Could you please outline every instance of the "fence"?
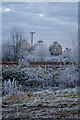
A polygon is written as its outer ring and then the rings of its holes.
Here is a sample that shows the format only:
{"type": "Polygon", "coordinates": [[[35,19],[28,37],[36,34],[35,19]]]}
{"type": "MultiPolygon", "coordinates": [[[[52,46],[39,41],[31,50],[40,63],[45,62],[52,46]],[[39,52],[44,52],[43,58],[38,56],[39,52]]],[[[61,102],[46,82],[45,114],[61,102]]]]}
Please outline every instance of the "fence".
{"type": "MultiPolygon", "coordinates": [[[[68,62],[30,62],[30,66],[48,66],[61,65],[69,65],[73,63],[68,62]]],[[[73,64],[75,64],[74,62],[73,64]]]]}
{"type": "MultiPolygon", "coordinates": [[[[31,67],[38,66],[49,66],[62,65],[69,65],[73,63],[67,62],[29,62],[29,64],[31,67]]],[[[10,66],[15,66],[13,65],[17,66],[19,65],[18,62],[19,61],[11,62],[4,62],[3,60],[2,65],[3,66],[7,65],[10,66]]],[[[73,64],[75,64],[74,62],[73,64]]],[[[24,66],[26,66],[25,64],[24,66]]],[[[23,65],[22,64],[22,66],[23,66],[23,65]]]]}

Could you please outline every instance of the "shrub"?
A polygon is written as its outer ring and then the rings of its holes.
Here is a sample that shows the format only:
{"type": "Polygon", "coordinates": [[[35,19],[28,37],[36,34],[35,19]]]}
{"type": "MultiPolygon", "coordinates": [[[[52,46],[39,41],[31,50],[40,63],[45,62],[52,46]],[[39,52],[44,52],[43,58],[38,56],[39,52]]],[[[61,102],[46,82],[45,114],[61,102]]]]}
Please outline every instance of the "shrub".
{"type": "Polygon", "coordinates": [[[6,81],[11,80],[12,81],[14,80],[19,81],[17,82],[23,84],[26,79],[27,81],[29,77],[28,76],[27,74],[26,76],[26,72],[20,70],[14,69],[5,69],[7,70],[2,70],[2,81],[3,83],[6,79],[6,81]]]}

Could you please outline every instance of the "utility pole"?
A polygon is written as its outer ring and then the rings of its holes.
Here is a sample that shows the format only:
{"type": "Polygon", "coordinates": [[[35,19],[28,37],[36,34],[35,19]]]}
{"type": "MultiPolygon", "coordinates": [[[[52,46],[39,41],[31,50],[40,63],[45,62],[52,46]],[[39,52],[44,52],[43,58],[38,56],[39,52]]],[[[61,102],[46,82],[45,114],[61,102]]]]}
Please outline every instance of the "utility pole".
{"type": "Polygon", "coordinates": [[[33,47],[33,35],[36,33],[34,32],[30,32],[31,36],[31,47],[33,47]]]}

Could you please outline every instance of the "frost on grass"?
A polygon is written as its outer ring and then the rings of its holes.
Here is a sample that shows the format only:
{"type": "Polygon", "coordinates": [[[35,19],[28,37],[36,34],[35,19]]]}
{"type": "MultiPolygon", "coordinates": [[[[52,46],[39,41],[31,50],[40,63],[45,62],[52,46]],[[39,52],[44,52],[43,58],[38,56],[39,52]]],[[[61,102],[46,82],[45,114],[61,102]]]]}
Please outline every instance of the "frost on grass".
{"type": "Polygon", "coordinates": [[[43,68],[39,67],[35,68],[24,68],[20,70],[18,69],[7,69],[2,71],[2,75],[3,77],[2,76],[3,86],[3,91],[5,91],[5,89],[10,88],[14,83],[15,85],[13,86],[16,89],[16,88],[14,86],[15,86],[19,86],[17,87],[22,86],[23,90],[30,90],[34,91],[32,90],[46,89],[50,87],[50,88],[53,87],[65,88],[70,87],[70,88],[72,87],[73,88],[78,86],[78,70],[77,66],[71,65],[67,66],[62,66],[51,68],[43,68]],[[8,85],[9,83],[11,85],[8,85]],[[6,86],[10,86],[8,87],[6,86]]]}
{"type": "Polygon", "coordinates": [[[4,69],[2,72],[2,76],[3,94],[3,105],[2,103],[3,109],[3,118],[45,118],[50,117],[57,118],[78,118],[79,113],[78,112],[78,70],[78,66],[74,65],[63,66],[59,65],[61,66],[56,66],[52,68],[42,67],[30,68],[30,67],[18,69],[4,69]]]}
{"type": "Polygon", "coordinates": [[[3,97],[3,117],[6,118],[29,118],[27,117],[34,118],[45,118],[49,117],[58,118],[56,117],[61,118],[78,117],[79,113],[78,112],[78,92],[77,88],[72,88],[74,89],[68,89],[60,90],[62,89],[56,90],[44,90],[37,92],[39,91],[35,92],[27,92],[23,93],[25,92],[18,93],[15,95],[3,97]],[[64,111],[64,115],[63,113],[64,111]]]}

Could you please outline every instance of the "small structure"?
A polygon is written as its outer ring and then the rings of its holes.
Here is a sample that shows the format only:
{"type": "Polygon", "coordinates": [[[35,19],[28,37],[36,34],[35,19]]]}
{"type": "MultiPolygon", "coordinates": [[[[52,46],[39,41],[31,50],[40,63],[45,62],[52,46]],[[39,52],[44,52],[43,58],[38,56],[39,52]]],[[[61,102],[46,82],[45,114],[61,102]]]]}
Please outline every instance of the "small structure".
{"type": "Polygon", "coordinates": [[[63,54],[62,53],[62,49],[61,45],[57,42],[53,42],[53,43],[54,44],[50,45],[49,50],[51,55],[55,56],[63,54]]]}

